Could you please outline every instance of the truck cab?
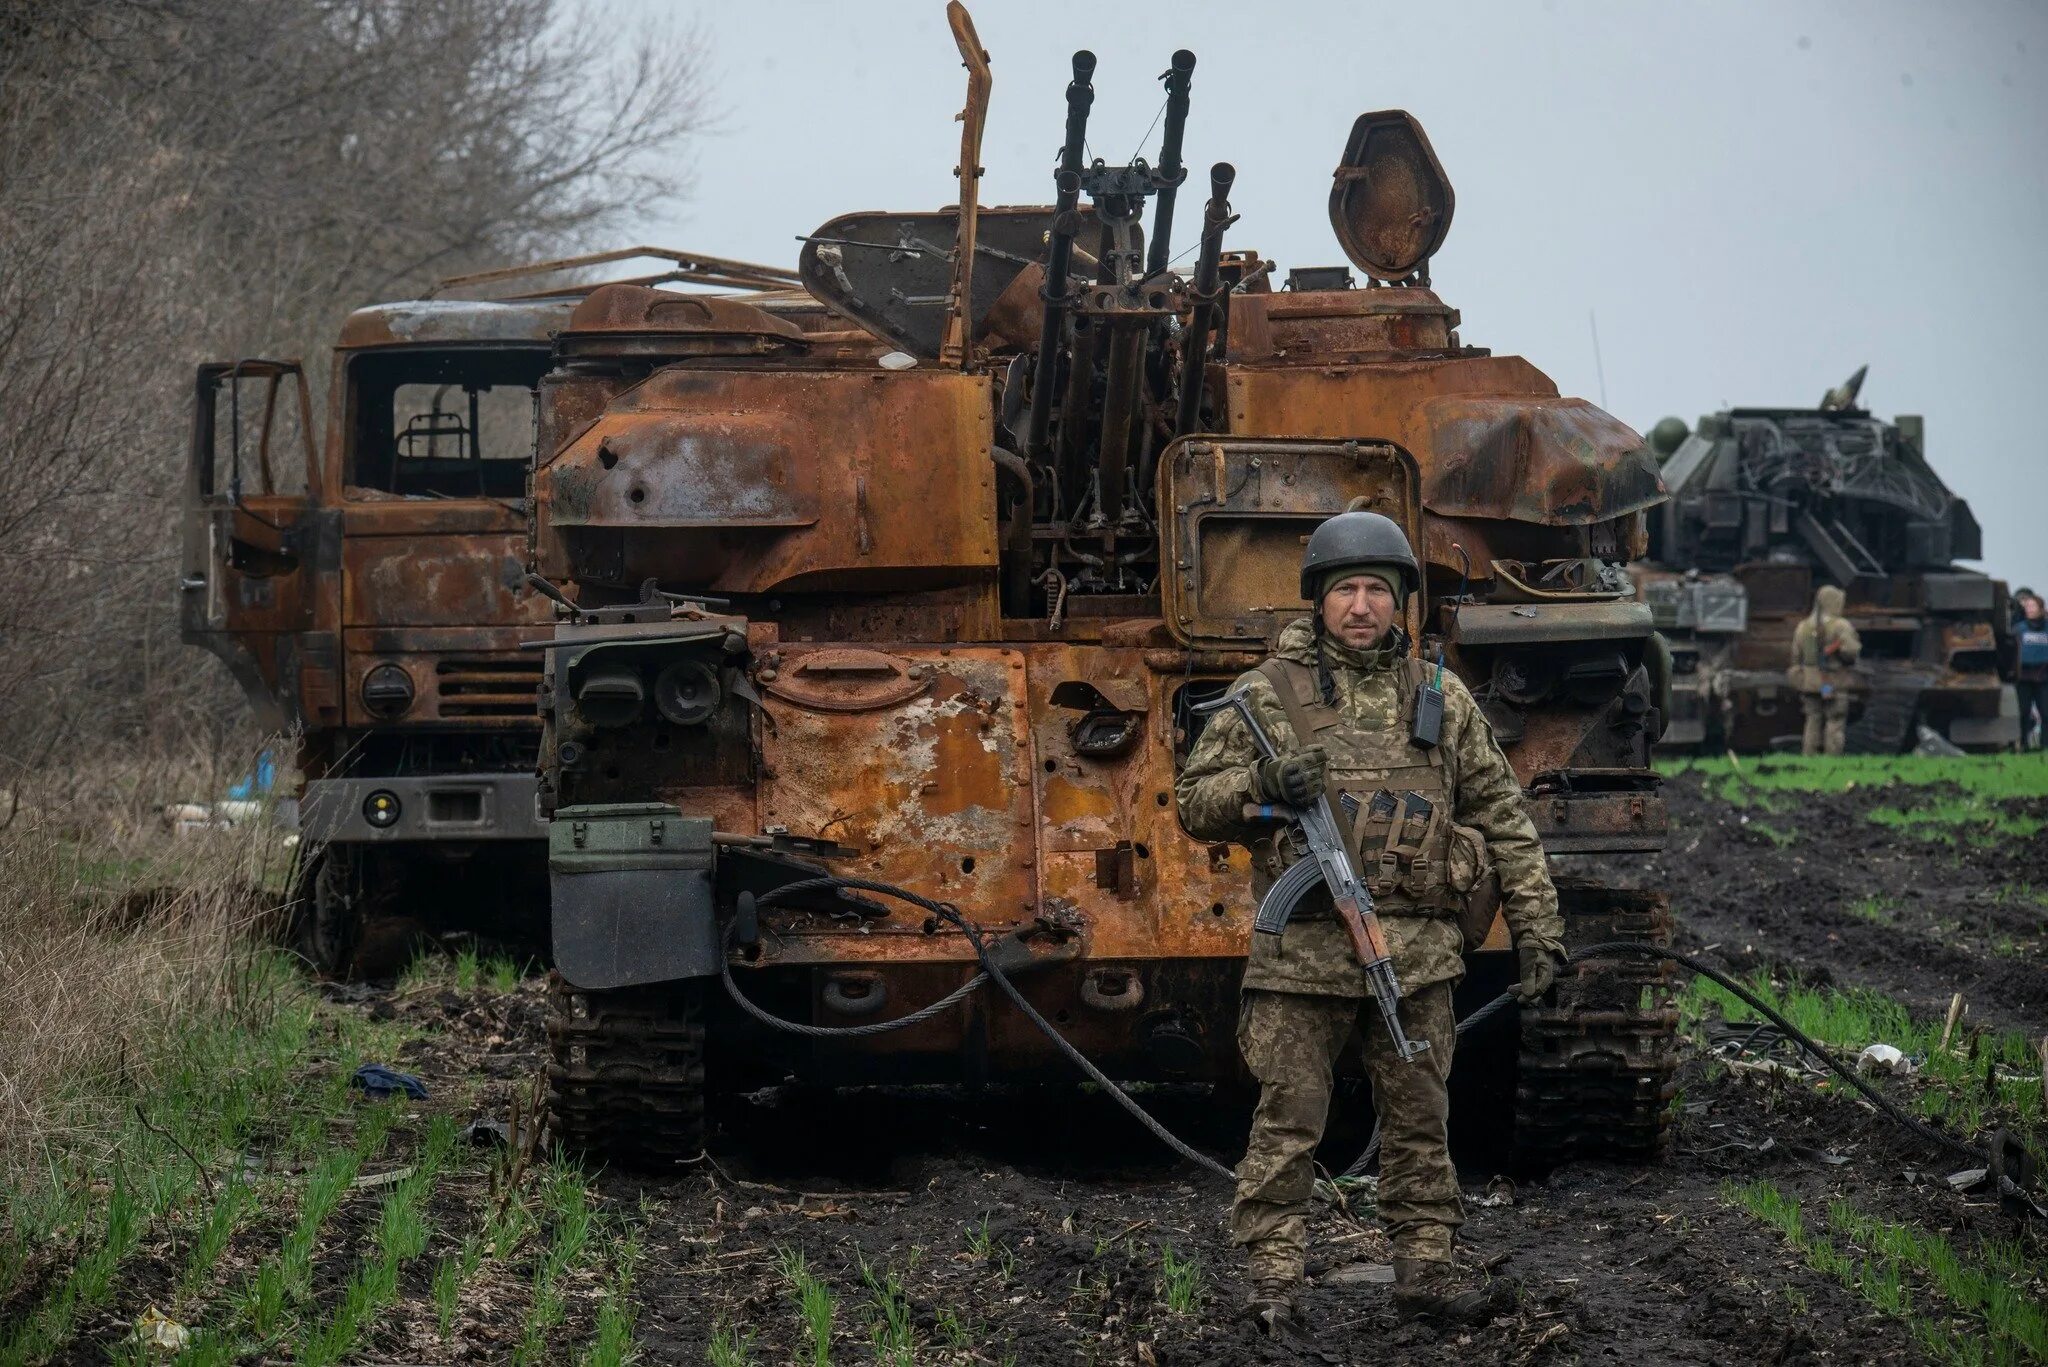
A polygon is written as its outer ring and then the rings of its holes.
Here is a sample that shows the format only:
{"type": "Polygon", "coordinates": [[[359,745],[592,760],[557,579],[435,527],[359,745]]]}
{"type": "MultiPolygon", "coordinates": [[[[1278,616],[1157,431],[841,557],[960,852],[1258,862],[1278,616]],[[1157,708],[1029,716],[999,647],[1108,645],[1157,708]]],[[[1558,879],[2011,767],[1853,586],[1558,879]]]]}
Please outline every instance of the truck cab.
{"type": "MultiPolygon", "coordinates": [[[[346,318],[330,366],[323,440],[315,442],[309,379],[298,361],[251,359],[203,364],[197,371],[181,572],[183,639],[223,658],[263,724],[294,737],[303,841],[290,922],[291,945],[321,973],[385,972],[426,930],[467,929],[494,940],[540,945],[546,933],[545,833],[535,814],[540,654],[526,646],[550,631],[550,604],[527,584],[527,509],[539,380],[550,369],[553,343],[585,287],[511,299],[420,299],[361,307],[346,318]]],[[[438,290],[650,254],[642,249],[443,283],[438,290]]],[[[783,273],[720,261],[717,282],[727,288],[772,288],[783,273]]],[[[708,259],[661,251],[675,267],[660,279],[692,278],[708,259]]]]}

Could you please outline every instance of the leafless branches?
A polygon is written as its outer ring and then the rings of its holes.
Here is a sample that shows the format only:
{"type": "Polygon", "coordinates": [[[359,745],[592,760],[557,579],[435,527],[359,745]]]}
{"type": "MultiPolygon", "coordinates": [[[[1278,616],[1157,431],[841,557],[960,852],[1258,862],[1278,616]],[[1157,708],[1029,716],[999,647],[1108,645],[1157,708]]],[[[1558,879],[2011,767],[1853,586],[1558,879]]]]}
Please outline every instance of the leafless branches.
{"type": "Polygon", "coordinates": [[[594,245],[629,214],[680,190],[658,165],[704,118],[694,34],[650,31],[623,42],[600,10],[549,0],[0,0],[0,595],[0,773],[56,735],[79,738],[131,736],[143,727],[230,727],[242,714],[231,683],[205,656],[176,646],[174,554],[192,365],[237,355],[303,355],[317,386],[341,315],[370,299],[411,295],[442,274],[594,245]]]}

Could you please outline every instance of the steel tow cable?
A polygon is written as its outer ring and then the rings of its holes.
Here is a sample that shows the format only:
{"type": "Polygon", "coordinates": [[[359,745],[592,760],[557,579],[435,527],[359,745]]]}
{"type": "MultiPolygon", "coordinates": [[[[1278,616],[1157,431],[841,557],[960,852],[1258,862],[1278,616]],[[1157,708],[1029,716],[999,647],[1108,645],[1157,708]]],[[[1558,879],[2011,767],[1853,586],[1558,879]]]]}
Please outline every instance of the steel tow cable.
{"type": "MultiPolygon", "coordinates": [[[[749,1015],[775,1028],[815,1038],[876,1035],[931,1019],[993,980],[1010,1001],[1079,1068],[1146,1129],[1176,1153],[1226,1181],[1235,1181],[1235,1172],[1180,1140],[1072,1044],[1024,997],[986,948],[985,933],[954,906],[888,883],[824,875],[775,888],[759,898],[757,906],[775,905],[801,893],[845,889],[891,897],[921,908],[962,932],[975,952],[982,972],[941,999],[906,1016],[859,1027],[819,1027],[775,1017],[743,996],[727,962],[722,972],[728,993],[749,1015]]],[[[1715,982],[1781,1030],[1792,1041],[1872,1103],[1879,1112],[1916,1136],[1993,1169],[1994,1155],[1948,1135],[1904,1111],[1737,980],[1688,954],[1658,946],[1628,940],[1589,945],[1566,957],[1569,964],[1581,964],[1620,957],[1665,959],[1715,982]]],[[[1512,988],[1481,1006],[1457,1024],[1460,1036],[1495,1016],[1518,999],[1512,988]]],[[[1357,1176],[1377,1152],[1377,1126],[1371,1143],[1344,1175],[1357,1176]]]]}

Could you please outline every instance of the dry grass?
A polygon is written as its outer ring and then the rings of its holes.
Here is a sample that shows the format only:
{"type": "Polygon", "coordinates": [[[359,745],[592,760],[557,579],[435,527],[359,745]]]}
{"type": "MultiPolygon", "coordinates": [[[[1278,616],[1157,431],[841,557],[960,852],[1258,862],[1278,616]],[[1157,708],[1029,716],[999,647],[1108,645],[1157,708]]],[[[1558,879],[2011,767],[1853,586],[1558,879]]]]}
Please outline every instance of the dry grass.
{"type": "Polygon", "coordinates": [[[194,1022],[266,1012],[259,985],[276,979],[255,970],[260,933],[280,911],[290,851],[276,828],[260,825],[176,837],[159,816],[166,801],[219,793],[224,765],[204,756],[155,756],[106,761],[36,783],[0,836],[0,999],[8,1004],[8,1028],[0,1032],[0,1181],[10,1182],[37,1165],[53,1144],[69,1149],[111,1143],[137,1098],[148,1098],[160,1067],[194,1022]]]}

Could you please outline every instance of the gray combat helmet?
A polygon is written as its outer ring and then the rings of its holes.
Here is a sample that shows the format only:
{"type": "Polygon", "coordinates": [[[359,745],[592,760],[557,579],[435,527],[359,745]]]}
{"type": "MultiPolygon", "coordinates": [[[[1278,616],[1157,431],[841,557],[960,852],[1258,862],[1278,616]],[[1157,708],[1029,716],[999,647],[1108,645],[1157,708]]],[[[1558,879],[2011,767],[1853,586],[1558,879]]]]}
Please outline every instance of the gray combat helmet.
{"type": "Polygon", "coordinates": [[[1409,541],[1399,525],[1385,515],[1364,511],[1351,511],[1331,517],[1320,524],[1310,536],[1302,562],[1300,581],[1302,599],[1312,603],[1317,600],[1316,584],[1334,570],[1385,566],[1399,569],[1404,599],[1420,587],[1420,571],[1409,541]]]}

